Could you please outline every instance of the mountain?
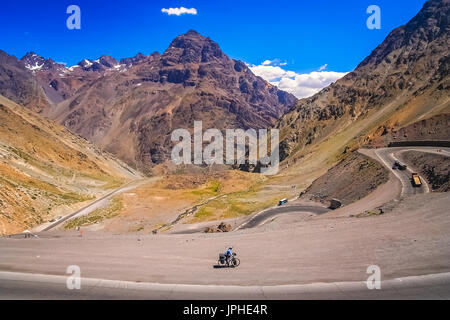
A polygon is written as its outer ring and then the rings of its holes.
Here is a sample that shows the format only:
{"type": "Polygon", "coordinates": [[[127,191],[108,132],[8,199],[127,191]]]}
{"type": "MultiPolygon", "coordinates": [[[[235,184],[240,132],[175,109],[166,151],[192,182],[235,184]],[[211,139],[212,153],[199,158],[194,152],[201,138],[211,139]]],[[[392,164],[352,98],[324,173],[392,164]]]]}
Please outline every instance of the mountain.
{"type": "Polygon", "coordinates": [[[71,97],[80,89],[84,86],[88,86],[103,76],[109,73],[123,71],[126,66],[126,63],[121,64],[115,58],[104,55],[96,60],[87,59],[80,61],[77,65],[67,68],[64,64],[55,62],[51,59],[46,59],[33,52],[29,52],[19,60],[15,57],[11,56],[0,50],[0,94],[18,103],[27,107],[32,107],[34,111],[47,115],[55,105],[71,97]]]}
{"type": "Polygon", "coordinates": [[[112,57],[104,55],[96,60],[85,59],[81,61],[75,66],[67,67],[63,64],[54,62],[52,59],[45,59],[33,52],[29,52],[19,60],[32,74],[34,78],[40,85],[44,91],[50,105],[41,111],[45,116],[49,113],[53,106],[73,96],[78,90],[84,86],[88,86],[108,72],[120,71],[122,67],[116,59],[112,57]]]}
{"type": "Polygon", "coordinates": [[[120,62],[126,65],[121,72],[106,73],[90,85],[80,88],[72,97],[57,105],[49,116],[84,137],[129,163],[140,167],[163,163],[169,159],[172,142],[170,141],[172,130],[179,128],[192,129],[194,120],[202,120],[204,129],[211,128],[223,129],[230,128],[266,128],[274,124],[277,119],[297,101],[295,97],[272,86],[261,78],[255,76],[243,62],[230,59],[221,51],[218,44],[194,31],[189,32],[175,39],[163,54],[155,53],[147,57],[140,55],[120,62]]]}
{"type": "MultiPolygon", "coordinates": [[[[33,75],[32,71],[30,70],[21,62],[15,57],[9,55],[3,51],[0,50],[0,94],[14,101],[35,111],[40,112],[50,106],[50,104],[44,90],[37,79],[33,75]]],[[[32,68],[31,64],[29,68],[32,68]]]]}
{"type": "Polygon", "coordinates": [[[114,58],[110,56],[103,55],[97,60],[88,60],[86,59],[80,62],[79,62],[77,66],[81,68],[82,70],[87,71],[105,72],[107,70],[115,68],[120,68],[120,65],[118,61],[114,58]]]}
{"type": "MultiPolygon", "coordinates": [[[[148,56],[139,53],[135,57],[118,60],[105,55],[96,60],[84,60],[72,67],[66,67],[51,60],[40,57],[34,53],[29,53],[19,61],[13,61],[24,73],[23,78],[29,79],[48,103],[38,110],[45,116],[56,121],[134,166],[148,168],[169,160],[172,142],[170,141],[172,130],[179,128],[192,129],[194,120],[203,120],[203,129],[214,128],[222,130],[229,128],[257,129],[271,127],[297,100],[293,95],[279,90],[251,72],[245,63],[231,59],[224,54],[217,43],[192,30],[173,40],[168,49],[162,55],[156,52],[148,56]]],[[[14,95],[8,96],[16,102],[21,101],[14,95]]],[[[0,85],[0,95],[6,91],[0,85]]],[[[31,93],[25,97],[38,95],[31,93]]]]}
{"type": "Polygon", "coordinates": [[[117,187],[126,181],[141,176],[121,162],[103,152],[85,140],[71,133],[64,127],[41,117],[27,109],[18,105],[0,95],[0,234],[19,233],[65,213],[79,208],[80,203],[105,193],[106,190],[117,187]]]}
{"type": "Polygon", "coordinates": [[[282,158],[299,158],[317,150],[325,152],[327,157],[335,157],[337,153],[342,154],[363,144],[376,145],[379,137],[398,130],[419,120],[441,114],[450,113],[450,84],[449,80],[450,60],[450,0],[432,0],[425,3],[421,11],[405,25],[393,30],[379,46],[350,73],[310,98],[300,100],[292,110],[282,117],[276,126],[281,130],[282,139],[280,149],[282,158]]]}
{"type": "Polygon", "coordinates": [[[124,58],[120,60],[120,64],[125,65],[128,67],[130,67],[134,64],[138,64],[139,63],[145,59],[146,59],[146,56],[141,53],[138,53],[137,55],[131,58],[124,58]]]}

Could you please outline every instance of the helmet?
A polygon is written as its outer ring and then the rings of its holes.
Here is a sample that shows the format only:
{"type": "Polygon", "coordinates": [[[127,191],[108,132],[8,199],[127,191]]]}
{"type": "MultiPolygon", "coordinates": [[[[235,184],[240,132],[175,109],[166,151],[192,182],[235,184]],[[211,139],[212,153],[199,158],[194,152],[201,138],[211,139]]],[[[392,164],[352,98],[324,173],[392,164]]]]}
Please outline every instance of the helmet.
{"type": "Polygon", "coordinates": [[[231,247],[230,245],[228,249],[233,249],[232,245],[231,247]]]}

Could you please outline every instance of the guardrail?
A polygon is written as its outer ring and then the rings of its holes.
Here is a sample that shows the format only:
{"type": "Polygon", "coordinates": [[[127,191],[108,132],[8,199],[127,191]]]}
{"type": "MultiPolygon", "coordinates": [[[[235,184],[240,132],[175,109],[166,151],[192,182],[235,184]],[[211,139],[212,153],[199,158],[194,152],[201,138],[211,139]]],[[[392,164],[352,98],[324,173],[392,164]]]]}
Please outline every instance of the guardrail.
{"type": "Polygon", "coordinates": [[[419,146],[423,146],[444,147],[450,147],[450,141],[397,141],[393,142],[389,142],[388,147],[400,147],[419,146]]]}

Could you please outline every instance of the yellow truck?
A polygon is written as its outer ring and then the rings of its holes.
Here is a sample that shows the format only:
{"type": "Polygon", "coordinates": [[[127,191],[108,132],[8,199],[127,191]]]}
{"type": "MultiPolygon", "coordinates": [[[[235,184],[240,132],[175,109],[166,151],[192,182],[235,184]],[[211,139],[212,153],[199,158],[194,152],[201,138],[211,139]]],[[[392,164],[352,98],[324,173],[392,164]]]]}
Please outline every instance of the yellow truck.
{"type": "Polygon", "coordinates": [[[420,187],[422,184],[421,180],[418,174],[419,173],[412,173],[412,182],[414,187],[420,187]]]}

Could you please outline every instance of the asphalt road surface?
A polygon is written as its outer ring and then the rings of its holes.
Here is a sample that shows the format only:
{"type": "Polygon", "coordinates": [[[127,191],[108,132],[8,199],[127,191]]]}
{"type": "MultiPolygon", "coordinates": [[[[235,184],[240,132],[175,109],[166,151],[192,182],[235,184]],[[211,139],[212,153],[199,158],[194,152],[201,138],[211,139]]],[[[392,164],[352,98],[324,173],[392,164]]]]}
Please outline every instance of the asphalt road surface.
{"type": "Polygon", "coordinates": [[[326,213],[330,211],[330,209],[320,206],[295,205],[285,205],[265,210],[255,215],[251,219],[240,226],[236,229],[243,229],[252,228],[258,226],[262,224],[268,220],[280,214],[290,213],[297,212],[304,212],[317,214],[321,214],[326,213]]]}
{"type": "Polygon", "coordinates": [[[418,194],[431,192],[425,178],[421,176],[420,177],[423,184],[421,187],[414,187],[411,181],[412,172],[408,165],[406,170],[393,169],[393,165],[396,160],[398,160],[395,155],[396,154],[408,151],[415,151],[439,154],[439,155],[450,156],[449,148],[425,147],[397,147],[393,148],[389,148],[377,149],[375,152],[378,157],[385,166],[401,181],[402,185],[402,195],[418,194]],[[443,150],[441,152],[437,152],[437,149],[443,150]]]}
{"type": "Polygon", "coordinates": [[[73,218],[74,218],[86,215],[92,212],[97,209],[102,207],[113,197],[128,190],[135,188],[139,183],[143,183],[145,180],[141,179],[132,181],[121,187],[115,190],[110,192],[102,197],[96,200],[85,207],[58,220],[52,223],[46,225],[42,225],[34,231],[42,232],[49,231],[59,226],[63,223],[73,218]]]}
{"type": "Polygon", "coordinates": [[[64,300],[81,299],[132,299],[173,300],[186,298],[198,300],[264,300],[293,299],[297,300],[322,299],[352,299],[365,300],[388,299],[429,299],[446,300],[450,299],[450,273],[446,273],[413,277],[399,278],[380,282],[380,289],[368,289],[366,281],[355,282],[317,283],[302,285],[266,286],[228,286],[157,284],[82,278],[80,282],[80,289],[69,290],[67,286],[68,276],[54,276],[46,275],[0,272],[0,299],[4,300],[11,299],[60,299],[64,300]]]}

